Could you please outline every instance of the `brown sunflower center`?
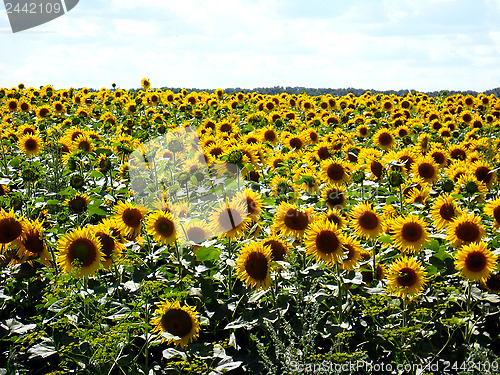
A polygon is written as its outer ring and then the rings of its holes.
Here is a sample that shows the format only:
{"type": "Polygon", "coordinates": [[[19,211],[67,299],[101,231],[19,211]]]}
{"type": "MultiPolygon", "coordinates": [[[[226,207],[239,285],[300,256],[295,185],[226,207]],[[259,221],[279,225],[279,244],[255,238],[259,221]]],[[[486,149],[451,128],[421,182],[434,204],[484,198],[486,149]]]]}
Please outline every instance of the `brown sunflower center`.
{"type": "Polygon", "coordinates": [[[275,132],[271,130],[267,130],[264,134],[264,136],[265,140],[271,142],[275,141],[276,137],[276,136],[275,132]]]}
{"type": "Polygon", "coordinates": [[[381,177],[383,172],[383,166],[380,162],[376,161],[372,161],[371,166],[370,164],[370,169],[374,176],[378,178],[377,179],[381,177]]]}
{"type": "Polygon", "coordinates": [[[25,237],[23,241],[23,244],[26,249],[27,250],[32,253],[37,254],[41,253],[44,249],[44,243],[41,234],[35,231],[28,233],[25,237]]]}
{"type": "Polygon", "coordinates": [[[175,228],[173,222],[167,218],[159,218],[155,223],[155,231],[163,237],[170,237],[174,232],[175,228]]]}
{"type": "Polygon", "coordinates": [[[285,256],[287,252],[284,246],[281,242],[274,240],[269,240],[264,243],[264,246],[270,246],[272,251],[272,259],[275,261],[283,261],[285,256]]]}
{"type": "Polygon", "coordinates": [[[457,148],[457,149],[452,150],[450,154],[450,157],[456,160],[465,160],[466,158],[466,154],[464,150],[460,149],[457,148]]]}
{"type": "Polygon", "coordinates": [[[28,151],[34,151],[38,149],[38,144],[36,140],[32,138],[28,138],[24,144],[25,149],[28,151]]]}
{"type": "Polygon", "coordinates": [[[370,211],[365,211],[358,217],[358,222],[361,228],[368,230],[371,230],[376,229],[379,223],[379,220],[375,213],[370,211]]]}
{"type": "Polygon", "coordinates": [[[188,229],[187,229],[186,233],[189,240],[198,243],[202,242],[205,238],[205,232],[202,228],[198,227],[192,227],[188,229]]]}
{"type": "Polygon", "coordinates": [[[393,140],[392,136],[390,133],[384,132],[379,135],[378,140],[381,146],[390,146],[393,140]]]}
{"type": "Polygon", "coordinates": [[[302,147],[303,143],[300,139],[300,138],[295,137],[291,139],[289,143],[292,148],[299,149],[302,147]]]}
{"type": "Polygon", "coordinates": [[[345,196],[343,191],[339,189],[335,188],[333,188],[327,191],[327,200],[326,202],[329,207],[334,207],[343,205],[345,201],[345,196]]]}
{"type": "Polygon", "coordinates": [[[443,153],[438,151],[431,153],[431,155],[432,157],[437,164],[443,164],[445,160],[445,157],[443,153]]]}
{"type": "Polygon", "coordinates": [[[259,208],[257,202],[253,199],[251,197],[247,196],[246,198],[247,210],[248,214],[252,215],[256,215],[259,211],[259,208]]]}
{"type": "Polygon", "coordinates": [[[232,130],[231,125],[227,124],[223,124],[220,128],[220,129],[222,132],[226,132],[228,133],[232,130]]]}
{"type": "Polygon", "coordinates": [[[417,275],[414,269],[408,267],[404,267],[406,268],[401,269],[397,278],[397,284],[402,287],[410,287],[414,285],[417,281],[417,275]]]}
{"type": "Polygon", "coordinates": [[[328,152],[328,148],[325,146],[323,146],[319,148],[317,152],[318,156],[321,160],[325,160],[329,158],[331,156],[329,150],[328,152]]]}
{"type": "Polygon", "coordinates": [[[472,222],[464,222],[459,224],[456,228],[455,233],[458,238],[463,241],[469,243],[469,242],[473,242],[479,240],[480,236],[480,230],[478,226],[474,223],[472,222]]]}
{"type": "Polygon", "coordinates": [[[341,164],[335,163],[334,163],[329,166],[328,165],[327,174],[330,179],[334,181],[339,181],[343,178],[345,173],[344,168],[341,164]]]}
{"type": "Polygon", "coordinates": [[[193,327],[193,323],[191,318],[189,314],[185,311],[181,309],[170,309],[162,316],[160,324],[164,331],[176,336],[182,338],[189,334],[193,327]]]}
{"type": "Polygon", "coordinates": [[[97,255],[97,249],[92,241],[86,238],[80,238],[71,243],[68,250],[68,255],[71,262],[78,261],[83,267],[88,266],[93,263],[97,255]]]}
{"type": "Polygon", "coordinates": [[[353,246],[349,244],[345,244],[343,247],[343,248],[346,253],[346,257],[344,261],[349,261],[353,259],[356,253],[356,252],[353,246]]]}
{"type": "Polygon", "coordinates": [[[115,242],[113,238],[109,235],[103,232],[98,232],[100,233],[96,233],[96,235],[100,240],[102,247],[102,251],[108,258],[111,256],[113,251],[115,247],[115,242]]]}
{"type": "Polygon", "coordinates": [[[70,208],[73,213],[80,213],[84,212],[87,208],[87,200],[83,197],[77,196],[70,200],[68,204],[70,208]]]}
{"type": "Polygon", "coordinates": [[[500,274],[496,274],[491,276],[486,280],[486,287],[490,289],[492,291],[499,291],[500,289],[500,274]]]}
{"type": "Polygon", "coordinates": [[[309,218],[307,214],[294,208],[290,208],[286,213],[285,217],[284,222],[287,228],[294,230],[299,231],[305,230],[309,222],[309,218]]]}
{"type": "Polygon", "coordinates": [[[401,232],[402,238],[408,242],[414,242],[419,241],[422,237],[423,233],[423,229],[420,224],[419,224],[415,222],[408,222],[403,225],[401,232]]]}
{"type": "Polygon", "coordinates": [[[339,248],[340,242],[335,232],[328,230],[321,230],[316,237],[315,243],[318,251],[324,254],[330,254],[334,252],[339,248]]]}
{"type": "Polygon", "coordinates": [[[448,203],[445,203],[440,207],[439,214],[443,220],[449,221],[452,220],[455,216],[455,210],[453,205],[448,203]]]}
{"type": "Polygon", "coordinates": [[[21,235],[23,228],[22,224],[14,218],[9,217],[0,220],[0,243],[8,243],[14,240],[21,235]]]}
{"type": "Polygon", "coordinates": [[[475,175],[478,180],[486,184],[487,184],[491,181],[492,177],[492,175],[489,168],[484,166],[480,166],[482,167],[478,167],[475,171],[475,175]]]}
{"type": "Polygon", "coordinates": [[[135,228],[139,227],[141,222],[142,216],[141,212],[138,209],[134,208],[127,208],[123,211],[122,218],[123,221],[128,227],[135,228]]]}
{"type": "Polygon", "coordinates": [[[247,273],[252,279],[260,281],[264,281],[266,279],[268,272],[268,260],[264,254],[259,252],[255,252],[250,253],[247,258],[245,262],[245,269],[247,273]]]}
{"type": "Polygon", "coordinates": [[[338,228],[342,222],[340,217],[335,213],[330,213],[327,217],[328,220],[333,223],[337,225],[338,228]]]}
{"type": "Polygon", "coordinates": [[[497,223],[500,223],[500,206],[496,206],[498,207],[495,207],[493,211],[493,215],[497,223]]]}
{"type": "Polygon", "coordinates": [[[465,261],[465,265],[467,269],[471,270],[473,272],[480,272],[486,267],[487,263],[487,261],[486,257],[483,252],[477,251],[475,251],[470,253],[467,257],[465,261]]]}
{"type": "Polygon", "coordinates": [[[418,166],[418,172],[421,177],[425,179],[430,179],[434,177],[435,175],[435,169],[433,165],[429,163],[423,163],[418,166]]]}

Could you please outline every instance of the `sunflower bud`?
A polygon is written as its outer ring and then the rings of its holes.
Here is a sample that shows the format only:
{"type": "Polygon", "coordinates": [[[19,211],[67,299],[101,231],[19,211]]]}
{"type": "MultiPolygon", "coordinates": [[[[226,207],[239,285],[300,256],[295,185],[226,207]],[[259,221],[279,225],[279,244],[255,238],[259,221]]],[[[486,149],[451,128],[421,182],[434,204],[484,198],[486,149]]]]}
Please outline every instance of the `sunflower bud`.
{"type": "Polygon", "coordinates": [[[398,171],[393,171],[389,173],[388,179],[389,183],[391,186],[396,187],[400,186],[403,182],[403,178],[402,174],[398,171]]]}
{"type": "Polygon", "coordinates": [[[359,169],[360,170],[356,170],[352,175],[352,181],[355,183],[360,183],[364,181],[366,176],[365,177],[365,173],[363,170],[359,169]]]}

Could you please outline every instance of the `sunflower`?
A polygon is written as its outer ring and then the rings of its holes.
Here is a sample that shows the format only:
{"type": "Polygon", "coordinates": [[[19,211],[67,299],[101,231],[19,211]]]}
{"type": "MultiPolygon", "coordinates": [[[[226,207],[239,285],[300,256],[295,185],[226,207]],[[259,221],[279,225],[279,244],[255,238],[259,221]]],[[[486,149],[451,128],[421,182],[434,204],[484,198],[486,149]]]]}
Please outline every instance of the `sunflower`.
{"type": "Polygon", "coordinates": [[[323,217],[337,226],[337,228],[342,229],[346,223],[344,222],[346,221],[344,216],[342,212],[339,208],[332,208],[334,209],[330,209],[325,212],[323,217]]]}
{"type": "Polygon", "coordinates": [[[459,194],[469,198],[474,197],[473,201],[483,201],[486,193],[487,193],[487,188],[485,184],[477,179],[474,174],[470,172],[466,172],[459,177],[457,182],[453,193],[459,195],[459,194]]]}
{"type": "Polygon", "coordinates": [[[262,195],[247,188],[245,190],[237,193],[233,199],[233,202],[237,204],[240,203],[245,207],[247,207],[247,211],[248,217],[254,220],[258,219],[262,211],[263,202],[262,195]]]}
{"type": "Polygon", "coordinates": [[[442,194],[434,201],[433,206],[430,212],[435,228],[439,231],[447,227],[461,212],[454,199],[448,194],[442,194]]]}
{"type": "Polygon", "coordinates": [[[15,215],[14,210],[7,212],[2,208],[0,208],[0,244],[6,245],[17,239],[23,232],[24,228],[24,224],[22,219],[18,219],[15,215]]]}
{"type": "Polygon", "coordinates": [[[242,247],[236,263],[237,268],[236,273],[240,280],[244,281],[248,288],[259,288],[266,289],[270,287],[271,283],[271,275],[270,275],[272,260],[271,261],[272,253],[271,246],[264,246],[263,242],[254,242],[242,247]]]}
{"type": "Polygon", "coordinates": [[[499,228],[500,228],[500,197],[497,198],[489,202],[484,206],[483,210],[484,214],[485,214],[491,218],[494,219],[494,228],[495,230],[499,228]]]}
{"type": "Polygon", "coordinates": [[[71,146],[71,150],[76,151],[80,150],[86,152],[87,154],[92,153],[95,149],[95,147],[92,138],[86,133],[82,134],[81,134],[72,142],[71,146]]]}
{"type": "Polygon", "coordinates": [[[342,268],[346,270],[352,270],[356,268],[359,263],[362,259],[362,249],[361,245],[359,241],[349,236],[342,236],[342,240],[341,240],[344,253],[346,254],[344,259],[342,261],[342,268]]]}
{"type": "Polygon", "coordinates": [[[369,134],[369,128],[367,125],[363,124],[356,126],[356,135],[360,138],[364,138],[368,136],[369,134]]]}
{"type": "Polygon", "coordinates": [[[456,246],[460,246],[465,244],[469,244],[475,242],[479,242],[485,234],[485,230],[483,228],[481,224],[481,218],[472,214],[464,214],[456,218],[449,224],[447,229],[448,233],[447,236],[447,240],[454,244],[456,246]]]}
{"type": "Polygon", "coordinates": [[[422,266],[421,262],[412,257],[403,256],[390,265],[387,275],[388,283],[387,288],[389,293],[397,295],[398,297],[405,298],[413,296],[422,292],[426,282],[426,271],[422,266]]]}
{"type": "Polygon", "coordinates": [[[281,176],[277,174],[272,178],[270,184],[271,191],[270,195],[273,197],[279,197],[281,198],[286,197],[291,199],[295,199],[298,194],[297,187],[292,182],[289,178],[281,176]]]}
{"type": "Polygon", "coordinates": [[[308,227],[311,221],[313,208],[311,207],[304,209],[298,209],[296,205],[285,202],[281,202],[277,208],[276,211],[273,222],[274,229],[279,231],[286,235],[290,235],[296,238],[301,238],[308,227]]]}
{"type": "Polygon", "coordinates": [[[465,279],[475,281],[486,280],[495,269],[497,264],[497,255],[493,254],[493,252],[487,248],[487,245],[483,242],[478,242],[465,245],[455,253],[455,267],[465,279]]]}
{"type": "Polygon", "coordinates": [[[141,86],[146,90],[150,88],[151,84],[149,80],[145,78],[144,77],[141,81],[141,86]]]}
{"type": "Polygon", "coordinates": [[[102,246],[101,250],[103,254],[104,258],[102,261],[102,263],[105,269],[110,269],[113,262],[120,258],[126,249],[124,244],[120,240],[120,234],[115,229],[111,221],[107,220],[100,223],[94,228],[94,232],[95,236],[99,239],[102,246]]]}
{"type": "Polygon", "coordinates": [[[431,156],[422,156],[416,160],[412,167],[412,171],[414,176],[426,182],[431,183],[438,179],[439,166],[431,156]]]}
{"type": "Polygon", "coordinates": [[[153,237],[155,241],[160,242],[163,244],[173,244],[176,239],[176,230],[174,222],[172,216],[170,212],[159,211],[155,211],[148,216],[146,223],[147,233],[153,237]]]}
{"type": "Polygon", "coordinates": [[[248,209],[240,202],[231,202],[227,204],[221,201],[209,218],[210,229],[214,235],[224,236],[228,238],[240,238],[248,228],[251,220],[247,213],[248,209]]]}
{"type": "Polygon", "coordinates": [[[374,144],[375,144],[379,147],[384,150],[387,150],[393,147],[395,143],[395,139],[392,133],[389,129],[383,128],[381,128],[374,134],[373,139],[374,144]]]}
{"type": "Polygon", "coordinates": [[[138,207],[131,203],[122,201],[119,201],[113,208],[114,218],[122,234],[130,238],[133,238],[139,234],[141,230],[141,223],[148,211],[147,209],[142,208],[138,207]]]}
{"type": "Polygon", "coordinates": [[[178,232],[179,240],[181,244],[185,244],[191,242],[196,245],[200,244],[204,241],[212,237],[212,232],[208,230],[209,226],[207,222],[199,220],[192,220],[186,224],[179,221],[180,230],[178,232]]]}
{"type": "Polygon", "coordinates": [[[15,241],[15,242],[25,254],[25,256],[29,258],[34,257],[39,257],[41,262],[47,265],[51,264],[50,263],[51,257],[44,239],[42,223],[37,220],[33,221],[26,220],[23,222],[24,228],[22,233],[15,241]]]}
{"type": "Polygon", "coordinates": [[[269,246],[271,249],[271,259],[274,261],[284,261],[286,256],[289,252],[287,243],[275,235],[273,235],[263,241],[263,246],[265,247],[269,246]]]}
{"type": "Polygon", "coordinates": [[[428,233],[425,228],[426,224],[424,220],[415,215],[407,215],[409,216],[394,218],[391,227],[391,236],[393,239],[396,246],[403,252],[418,252],[428,240],[428,233]]]}
{"type": "Polygon", "coordinates": [[[500,294],[500,272],[495,272],[497,273],[493,273],[485,280],[481,280],[481,285],[491,293],[493,293],[500,294]]]}
{"type": "Polygon", "coordinates": [[[94,274],[98,269],[100,265],[104,260],[104,256],[101,250],[102,246],[100,241],[95,235],[93,231],[89,228],[76,228],[75,230],[68,232],[58,240],[57,247],[58,252],[57,257],[57,263],[62,270],[68,272],[72,271],[75,267],[78,269],[77,274],[78,277],[87,277],[94,274]]]}
{"type": "Polygon", "coordinates": [[[64,205],[68,206],[71,212],[75,214],[80,214],[86,211],[89,203],[89,198],[87,194],[83,194],[77,193],[71,198],[68,198],[64,203],[64,205]]]}
{"type": "Polygon", "coordinates": [[[371,204],[367,203],[359,203],[353,210],[351,214],[351,223],[354,230],[354,233],[358,236],[366,238],[372,238],[377,237],[380,232],[382,227],[382,223],[380,218],[378,214],[372,209],[371,204]]]}
{"type": "Polygon", "coordinates": [[[328,181],[333,184],[341,184],[348,181],[351,173],[352,166],[348,163],[340,159],[336,158],[330,158],[321,162],[320,167],[323,173],[325,181],[328,181]]]}
{"type": "Polygon", "coordinates": [[[199,336],[200,325],[195,307],[191,306],[181,306],[179,301],[170,302],[169,300],[159,305],[156,310],[157,317],[151,320],[151,325],[155,326],[152,330],[153,333],[157,333],[157,337],[161,337],[161,342],[167,341],[168,344],[174,344],[177,346],[185,347],[191,342],[199,336]]]}
{"type": "Polygon", "coordinates": [[[17,143],[20,150],[25,154],[30,156],[39,154],[43,146],[42,140],[36,135],[27,134],[20,137],[17,143]]]}
{"type": "Polygon", "coordinates": [[[483,161],[475,161],[472,165],[472,172],[477,180],[485,184],[488,189],[492,189],[491,188],[496,176],[496,172],[491,168],[489,164],[483,161]]]}
{"type": "Polygon", "coordinates": [[[323,261],[324,262],[331,265],[341,262],[344,254],[342,239],[340,232],[335,224],[325,220],[315,220],[305,232],[305,238],[304,243],[307,254],[314,256],[317,262],[323,261]]]}
{"type": "Polygon", "coordinates": [[[341,188],[334,185],[330,185],[325,188],[323,196],[325,197],[325,201],[326,205],[330,208],[335,208],[342,209],[346,204],[347,198],[345,192],[341,188]]]}

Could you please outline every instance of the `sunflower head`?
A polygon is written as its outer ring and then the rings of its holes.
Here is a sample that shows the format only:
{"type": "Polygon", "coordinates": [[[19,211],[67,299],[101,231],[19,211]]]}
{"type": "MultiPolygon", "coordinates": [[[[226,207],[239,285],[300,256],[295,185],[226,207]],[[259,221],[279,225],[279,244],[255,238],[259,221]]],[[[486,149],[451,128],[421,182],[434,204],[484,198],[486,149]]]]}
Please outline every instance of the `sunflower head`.
{"type": "Polygon", "coordinates": [[[128,237],[134,237],[140,233],[142,221],[149,210],[134,205],[134,204],[127,202],[121,201],[113,208],[114,218],[120,229],[121,233],[128,237]]]}
{"type": "Polygon", "coordinates": [[[304,243],[306,248],[306,253],[315,257],[318,262],[322,261],[328,264],[340,263],[344,257],[344,253],[343,240],[341,234],[336,225],[326,220],[317,220],[312,223],[306,231],[304,243]]]}
{"type": "Polygon", "coordinates": [[[259,288],[266,289],[270,287],[271,283],[271,277],[270,273],[272,265],[272,249],[270,245],[264,246],[264,242],[253,242],[243,247],[236,262],[236,274],[242,281],[246,283],[247,287],[254,288],[259,288]]]}
{"type": "Polygon", "coordinates": [[[374,211],[370,204],[366,203],[359,203],[353,210],[351,216],[351,223],[355,233],[358,236],[366,238],[372,238],[377,237],[381,230],[382,226],[382,221],[380,217],[376,211],[374,211]]]}
{"type": "Polygon", "coordinates": [[[487,246],[484,242],[475,242],[464,246],[458,250],[455,256],[455,267],[460,272],[461,276],[469,280],[474,281],[486,280],[496,267],[498,258],[487,246]]]}
{"type": "Polygon", "coordinates": [[[156,211],[148,216],[146,223],[147,233],[153,237],[155,241],[160,242],[164,244],[173,244],[177,238],[175,226],[174,221],[170,212],[160,211],[156,211]]]}
{"type": "Polygon", "coordinates": [[[388,283],[387,288],[389,292],[403,298],[411,297],[421,293],[426,283],[426,271],[422,267],[421,262],[412,257],[403,256],[399,259],[390,265],[387,277],[388,283]]]}
{"type": "Polygon", "coordinates": [[[185,347],[191,342],[198,337],[200,329],[199,321],[197,317],[198,313],[196,312],[195,307],[189,306],[181,306],[179,301],[170,302],[168,300],[157,307],[156,314],[158,316],[150,321],[153,326],[152,332],[157,333],[161,340],[163,342],[167,341],[168,344],[173,344],[177,346],[185,347]]]}

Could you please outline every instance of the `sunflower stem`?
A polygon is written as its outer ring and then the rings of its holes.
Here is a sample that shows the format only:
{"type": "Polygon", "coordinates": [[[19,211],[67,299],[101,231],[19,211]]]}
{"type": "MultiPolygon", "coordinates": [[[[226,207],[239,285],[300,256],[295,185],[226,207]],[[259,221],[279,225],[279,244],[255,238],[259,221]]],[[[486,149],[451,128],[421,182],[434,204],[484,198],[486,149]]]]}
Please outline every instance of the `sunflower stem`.
{"type": "Polygon", "coordinates": [[[377,283],[377,268],[376,259],[377,253],[376,240],[373,241],[373,246],[372,248],[373,252],[372,257],[373,255],[373,266],[372,264],[373,270],[373,279],[372,284],[375,283],[377,283]]]}
{"type": "Polygon", "coordinates": [[[343,285],[342,286],[341,268],[339,263],[337,263],[336,266],[337,275],[338,289],[337,297],[338,311],[338,322],[340,326],[343,322],[343,293],[342,289],[343,285]]]}
{"type": "MultiPolygon", "coordinates": [[[[227,261],[228,277],[228,281],[227,279],[228,287],[228,300],[231,298],[232,294],[232,282],[231,278],[232,274],[232,267],[227,261]]],[[[231,239],[232,238],[228,237],[228,260],[231,260],[232,258],[232,244],[231,239]]]]}
{"type": "Polygon", "coordinates": [[[403,189],[401,184],[399,187],[399,194],[400,210],[400,214],[403,215],[403,189]]]}
{"type": "Polygon", "coordinates": [[[53,247],[50,244],[47,246],[51,255],[53,266],[54,264],[54,268],[56,277],[59,276],[59,270],[57,265],[56,258],[53,247]]]}
{"type": "Polygon", "coordinates": [[[145,369],[144,373],[147,374],[149,373],[149,311],[148,300],[147,295],[144,301],[145,307],[145,322],[146,320],[145,329],[145,346],[144,350],[145,362],[145,369]]]}

